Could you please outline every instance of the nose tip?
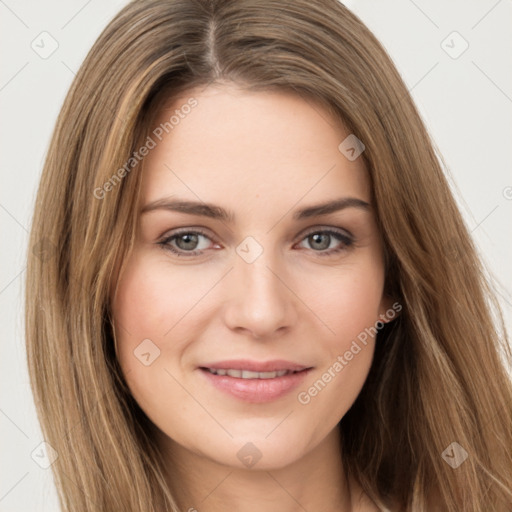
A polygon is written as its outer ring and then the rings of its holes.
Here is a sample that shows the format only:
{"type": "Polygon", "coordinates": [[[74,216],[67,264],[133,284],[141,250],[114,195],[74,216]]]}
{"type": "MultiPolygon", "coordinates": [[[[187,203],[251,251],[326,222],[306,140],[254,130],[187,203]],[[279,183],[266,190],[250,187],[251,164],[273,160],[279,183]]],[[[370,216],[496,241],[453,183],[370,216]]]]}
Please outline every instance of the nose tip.
{"type": "Polygon", "coordinates": [[[284,283],[282,278],[270,267],[269,262],[261,255],[257,260],[249,264],[244,261],[239,261],[229,280],[229,298],[226,302],[225,311],[225,321],[231,330],[250,332],[253,338],[259,340],[274,336],[292,326],[297,319],[293,295],[284,283]]]}

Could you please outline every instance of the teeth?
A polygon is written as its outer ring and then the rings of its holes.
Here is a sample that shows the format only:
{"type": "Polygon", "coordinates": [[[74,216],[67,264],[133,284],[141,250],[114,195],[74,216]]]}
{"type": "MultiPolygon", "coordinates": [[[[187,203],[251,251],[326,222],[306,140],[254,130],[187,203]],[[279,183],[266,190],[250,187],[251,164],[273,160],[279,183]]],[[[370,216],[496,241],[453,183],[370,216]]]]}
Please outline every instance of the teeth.
{"type": "Polygon", "coordinates": [[[288,370],[284,370],[269,372],[256,372],[247,370],[225,369],[215,369],[207,368],[212,373],[218,375],[223,376],[227,375],[232,377],[246,379],[270,379],[283,376],[288,374],[295,373],[295,372],[288,370]]]}
{"type": "Polygon", "coordinates": [[[241,374],[241,377],[244,379],[252,379],[259,378],[259,373],[257,372],[243,370],[241,374]]]}

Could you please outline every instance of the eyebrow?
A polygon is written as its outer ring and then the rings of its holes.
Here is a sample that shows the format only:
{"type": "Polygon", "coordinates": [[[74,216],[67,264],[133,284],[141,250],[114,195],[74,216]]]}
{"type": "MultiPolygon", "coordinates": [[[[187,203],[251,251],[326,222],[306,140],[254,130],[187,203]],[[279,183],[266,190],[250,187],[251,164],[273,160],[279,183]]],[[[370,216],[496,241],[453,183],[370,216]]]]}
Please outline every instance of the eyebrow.
{"type": "MultiPolygon", "coordinates": [[[[203,216],[231,223],[235,222],[235,214],[231,211],[210,203],[192,201],[188,200],[172,199],[172,196],[156,200],[147,204],[142,208],[141,213],[142,214],[157,210],[162,210],[173,211],[193,215],[203,216]]],[[[352,197],[344,197],[309,206],[296,211],[292,218],[297,221],[303,219],[325,215],[348,208],[357,208],[366,211],[370,211],[371,207],[369,203],[358,198],[352,197]]]]}

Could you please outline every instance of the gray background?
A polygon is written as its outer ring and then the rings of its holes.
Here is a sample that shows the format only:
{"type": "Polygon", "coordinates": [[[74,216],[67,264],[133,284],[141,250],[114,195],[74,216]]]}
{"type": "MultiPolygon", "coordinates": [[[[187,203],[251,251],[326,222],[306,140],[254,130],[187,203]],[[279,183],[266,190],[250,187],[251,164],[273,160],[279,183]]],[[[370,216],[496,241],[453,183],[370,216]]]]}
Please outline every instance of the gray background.
{"type": "MultiPolygon", "coordinates": [[[[93,42],[110,19],[126,3],[121,0],[24,1],[20,0],[0,0],[0,38],[3,49],[3,64],[0,72],[1,158],[0,218],[2,245],[0,267],[1,363],[0,412],[1,446],[0,511],[57,511],[58,507],[50,469],[41,468],[30,456],[43,440],[36,417],[28,382],[23,335],[23,293],[28,233],[35,195],[49,139],[59,110],[72,79],[93,42]],[[51,55],[43,54],[58,45],[51,55]]],[[[489,269],[496,279],[501,302],[510,328],[512,239],[511,235],[512,183],[510,146],[512,142],[512,32],[512,0],[449,1],[403,0],[354,0],[346,3],[369,27],[386,47],[409,88],[436,144],[445,159],[454,191],[467,223],[489,269]]]]}

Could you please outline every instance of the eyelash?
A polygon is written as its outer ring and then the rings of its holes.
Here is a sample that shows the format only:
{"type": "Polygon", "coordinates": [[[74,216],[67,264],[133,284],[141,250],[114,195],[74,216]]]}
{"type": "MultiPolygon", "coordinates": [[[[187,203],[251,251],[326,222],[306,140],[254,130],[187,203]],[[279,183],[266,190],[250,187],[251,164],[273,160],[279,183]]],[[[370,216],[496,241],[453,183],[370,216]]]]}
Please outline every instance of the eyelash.
{"type": "MultiPolygon", "coordinates": [[[[306,233],[300,241],[302,241],[315,234],[326,234],[334,237],[341,241],[342,243],[341,247],[333,249],[320,251],[313,251],[322,257],[329,256],[345,251],[353,245],[354,241],[353,237],[340,231],[329,229],[318,229],[306,233]]],[[[185,234],[200,235],[211,240],[211,238],[206,233],[199,229],[192,230],[188,229],[179,231],[167,237],[156,243],[166,250],[170,251],[179,257],[191,257],[200,255],[203,251],[186,251],[177,249],[170,244],[171,241],[185,234]]]]}

